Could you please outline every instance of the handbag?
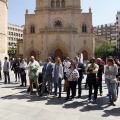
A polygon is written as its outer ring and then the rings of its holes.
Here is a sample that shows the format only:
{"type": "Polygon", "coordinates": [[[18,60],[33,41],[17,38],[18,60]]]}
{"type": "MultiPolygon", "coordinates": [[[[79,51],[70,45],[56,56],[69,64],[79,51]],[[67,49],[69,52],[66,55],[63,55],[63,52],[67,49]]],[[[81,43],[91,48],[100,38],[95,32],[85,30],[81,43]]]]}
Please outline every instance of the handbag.
{"type": "Polygon", "coordinates": [[[110,83],[117,83],[117,79],[116,78],[114,79],[110,79],[110,83]]]}
{"type": "Polygon", "coordinates": [[[65,89],[68,90],[69,86],[69,81],[67,80],[65,80],[65,89]]]}

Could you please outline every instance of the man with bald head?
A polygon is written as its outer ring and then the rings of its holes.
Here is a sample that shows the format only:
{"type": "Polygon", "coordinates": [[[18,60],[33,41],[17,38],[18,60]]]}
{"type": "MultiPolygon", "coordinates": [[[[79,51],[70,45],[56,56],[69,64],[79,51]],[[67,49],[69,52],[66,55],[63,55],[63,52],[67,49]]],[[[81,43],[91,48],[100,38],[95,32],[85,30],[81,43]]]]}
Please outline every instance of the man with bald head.
{"type": "Polygon", "coordinates": [[[38,77],[37,72],[39,67],[39,63],[35,60],[34,56],[31,56],[30,59],[30,61],[28,65],[29,72],[28,76],[29,74],[30,88],[30,92],[34,91],[33,90],[33,86],[32,86],[34,81],[35,85],[36,83],[37,94],[36,92],[37,96],[39,95],[38,91],[39,93],[38,81],[38,77]]]}

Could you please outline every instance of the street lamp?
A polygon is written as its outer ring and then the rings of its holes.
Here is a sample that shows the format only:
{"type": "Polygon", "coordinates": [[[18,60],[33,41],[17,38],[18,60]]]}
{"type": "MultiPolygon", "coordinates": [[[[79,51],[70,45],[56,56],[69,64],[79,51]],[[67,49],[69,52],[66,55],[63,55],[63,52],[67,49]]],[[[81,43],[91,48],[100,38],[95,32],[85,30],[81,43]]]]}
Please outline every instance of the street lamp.
{"type": "Polygon", "coordinates": [[[36,52],[38,59],[39,62],[39,59],[41,52],[39,51],[36,52]]]}

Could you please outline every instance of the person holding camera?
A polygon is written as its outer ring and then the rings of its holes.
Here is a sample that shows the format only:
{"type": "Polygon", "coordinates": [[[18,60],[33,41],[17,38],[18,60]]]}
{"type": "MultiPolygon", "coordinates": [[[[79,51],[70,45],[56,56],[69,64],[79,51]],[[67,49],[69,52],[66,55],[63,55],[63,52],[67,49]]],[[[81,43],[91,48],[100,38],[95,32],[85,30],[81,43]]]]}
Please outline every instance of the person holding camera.
{"type": "Polygon", "coordinates": [[[95,58],[93,58],[95,57],[91,58],[91,64],[88,65],[86,71],[88,81],[89,89],[89,93],[87,102],[90,102],[91,101],[92,91],[92,86],[94,89],[94,95],[93,104],[96,103],[97,96],[98,90],[98,82],[97,75],[99,67],[95,62],[96,62],[95,58]]]}

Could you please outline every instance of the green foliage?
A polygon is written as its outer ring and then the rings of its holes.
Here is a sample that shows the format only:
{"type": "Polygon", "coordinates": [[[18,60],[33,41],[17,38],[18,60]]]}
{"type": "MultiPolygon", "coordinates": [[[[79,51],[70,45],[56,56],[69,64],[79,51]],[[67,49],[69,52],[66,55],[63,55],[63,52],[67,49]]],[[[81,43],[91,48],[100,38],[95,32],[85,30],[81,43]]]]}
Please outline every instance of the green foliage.
{"type": "Polygon", "coordinates": [[[106,57],[110,55],[113,55],[114,53],[115,48],[113,44],[110,42],[106,40],[102,40],[102,43],[98,46],[95,47],[95,55],[98,56],[102,57],[106,56],[106,57]]]}
{"type": "Polygon", "coordinates": [[[8,51],[9,58],[10,57],[16,58],[17,51],[15,50],[17,49],[9,48],[8,51]]]}

